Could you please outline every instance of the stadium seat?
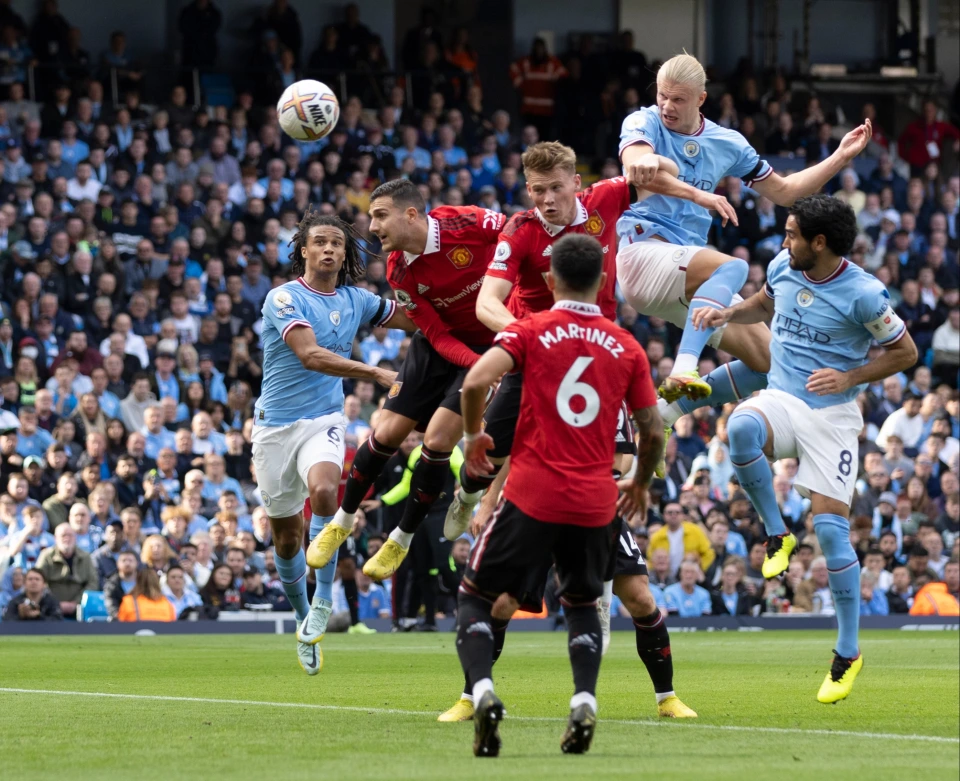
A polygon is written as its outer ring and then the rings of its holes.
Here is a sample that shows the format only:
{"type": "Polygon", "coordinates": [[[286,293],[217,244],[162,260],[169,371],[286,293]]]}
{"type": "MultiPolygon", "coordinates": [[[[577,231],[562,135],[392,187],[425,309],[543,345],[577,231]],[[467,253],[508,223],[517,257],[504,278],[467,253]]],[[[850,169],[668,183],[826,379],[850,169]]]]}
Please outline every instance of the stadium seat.
{"type": "Polygon", "coordinates": [[[208,106],[232,106],[234,102],[234,90],[229,76],[222,74],[208,73],[201,75],[200,80],[201,90],[208,106]]]}
{"type": "Polygon", "coordinates": [[[77,610],[77,620],[81,622],[108,621],[109,617],[105,605],[104,596],[102,591],[84,591],[82,597],[80,604],[77,610]]]}

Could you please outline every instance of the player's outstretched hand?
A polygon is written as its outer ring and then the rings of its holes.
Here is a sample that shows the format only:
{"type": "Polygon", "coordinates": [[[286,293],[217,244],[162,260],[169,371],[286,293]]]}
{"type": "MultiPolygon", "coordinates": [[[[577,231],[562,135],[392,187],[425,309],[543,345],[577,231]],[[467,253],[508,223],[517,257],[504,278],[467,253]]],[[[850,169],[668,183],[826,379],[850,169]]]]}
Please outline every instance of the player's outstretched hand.
{"type": "Polygon", "coordinates": [[[395,381],[398,374],[396,371],[379,368],[377,368],[374,375],[377,383],[385,388],[391,388],[395,381]]]}
{"type": "Polygon", "coordinates": [[[692,322],[696,330],[704,330],[708,328],[717,328],[722,326],[728,322],[730,316],[729,309],[723,309],[721,310],[710,307],[700,307],[693,312],[692,322]]]}
{"type": "Polygon", "coordinates": [[[484,432],[480,432],[473,441],[466,444],[465,464],[468,475],[475,478],[491,474],[494,469],[494,465],[487,456],[487,452],[494,447],[494,442],[491,436],[484,432]]]}
{"type": "Polygon", "coordinates": [[[645,154],[637,160],[628,164],[625,169],[625,175],[628,182],[636,187],[642,187],[653,181],[656,177],[660,164],[659,156],[655,154],[645,154]]]}
{"type": "Polygon", "coordinates": [[[866,119],[863,124],[855,128],[844,136],[838,149],[849,161],[858,156],[866,147],[872,136],[872,123],[870,119],[866,119]]]}
{"type": "Polygon", "coordinates": [[[625,518],[629,518],[636,514],[640,514],[641,518],[646,519],[648,498],[647,487],[638,484],[632,479],[623,479],[618,481],[617,486],[621,493],[617,506],[618,514],[625,518]]]}
{"type": "Polygon", "coordinates": [[[738,220],[734,206],[723,196],[712,193],[703,192],[696,202],[704,208],[718,212],[722,220],[722,225],[725,226],[730,222],[738,227],[738,220]]]}
{"type": "Polygon", "coordinates": [[[842,393],[851,387],[849,377],[846,373],[831,369],[818,369],[811,374],[806,385],[807,392],[815,393],[820,396],[837,394],[842,393]]]}

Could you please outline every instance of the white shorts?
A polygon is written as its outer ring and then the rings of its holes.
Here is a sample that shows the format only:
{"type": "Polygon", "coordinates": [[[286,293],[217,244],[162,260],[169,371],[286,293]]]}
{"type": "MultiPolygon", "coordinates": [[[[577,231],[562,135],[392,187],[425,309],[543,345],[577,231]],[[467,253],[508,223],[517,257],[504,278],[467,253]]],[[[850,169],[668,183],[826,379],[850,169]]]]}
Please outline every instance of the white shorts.
{"type": "MultiPolygon", "coordinates": [[[[657,240],[646,240],[622,246],[617,254],[617,273],[619,285],[627,303],[641,314],[660,318],[682,329],[686,323],[689,305],[686,295],[686,269],[693,258],[703,247],[674,245],[657,240]]],[[[725,325],[714,333],[708,343],[711,347],[719,347],[725,325]]],[[[739,295],[734,295],[733,304],[743,300],[739,295]]]]}
{"type": "Polygon", "coordinates": [[[330,462],[342,467],[344,460],[346,419],[340,412],[313,419],[303,419],[285,426],[254,426],[252,436],[252,454],[258,487],[269,517],[276,518],[290,517],[302,512],[308,493],[307,480],[309,469],[317,463],[330,462]]]}
{"type": "Polygon", "coordinates": [[[762,413],[769,423],[774,437],[773,446],[775,459],[798,458],[799,465],[794,484],[800,494],[806,497],[815,492],[848,504],[852,501],[858,471],[859,451],[858,437],[863,425],[860,409],[854,401],[819,409],[812,409],[802,400],[779,390],[766,389],[741,404],[741,409],[755,409],[762,413]]]}

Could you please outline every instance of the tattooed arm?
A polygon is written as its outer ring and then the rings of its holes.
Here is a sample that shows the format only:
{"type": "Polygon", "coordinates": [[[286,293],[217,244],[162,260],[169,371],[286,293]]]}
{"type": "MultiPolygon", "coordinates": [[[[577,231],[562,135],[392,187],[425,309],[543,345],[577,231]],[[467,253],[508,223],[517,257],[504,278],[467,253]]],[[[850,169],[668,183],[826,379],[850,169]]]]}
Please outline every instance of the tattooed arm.
{"type": "Polygon", "coordinates": [[[635,410],[633,414],[638,438],[638,454],[634,478],[619,481],[618,486],[623,493],[618,506],[621,515],[628,517],[640,512],[642,518],[646,518],[647,506],[647,489],[653,477],[655,468],[663,453],[664,435],[663,422],[656,406],[652,406],[635,410]]]}

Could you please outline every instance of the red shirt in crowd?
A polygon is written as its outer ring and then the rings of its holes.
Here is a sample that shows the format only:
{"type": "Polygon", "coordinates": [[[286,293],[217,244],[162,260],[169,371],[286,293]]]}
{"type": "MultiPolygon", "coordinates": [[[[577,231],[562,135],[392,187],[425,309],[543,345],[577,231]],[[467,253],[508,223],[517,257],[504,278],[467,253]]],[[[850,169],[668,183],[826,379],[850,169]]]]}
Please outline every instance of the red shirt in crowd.
{"type": "Polygon", "coordinates": [[[552,117],[555,111],[556,82],[569,75],[563,63],[556,57],[548,56],[541,62],[536,62],[529,57],[523,57],[510,65],[510,78],[515,88],[520,92],[521,100],[520,114],[552,117]]]}
{"type": "Polygon", "coordinates": [[[606,287],[600,291],[597,302],[606,318],[615,319],[617,313],[616,288],[616,260],[618,241],[616,222],[631,203],[631,188],[623,176],[600,181],[577,195],[577,214],[571,225],[559,226],[548,223],[536,208],[514,215],[504,227],[494,256],[487,271],[488,276],[507,280],[515,286],[506,306],[516,318],[522,319],[530,314],[550,309],[554,302],[553,295],[547,286],[544,275],[550,269],[552,243],[566,233],[579,233],[593,236],[602,244],[604,253],[604,269],[607,275],[606,287]]]}
{"type": "Polygon", "coordinates": [[[397,251],[389,254],[387,262],[387,279],[394,291],[398,302],[417,325],[437,352],[449,362],[462,367],[472,366],[480,356],[471,347],[487,347],[495,335],[476,318],[476,300],[505,220],[503,214],[473,206],[442,206],[432,210],[428,216],[428,236],[425,250],[420,256],[397,251]]]}
{"type": "Polygon", "coordinates": [[[930,162],[941,162],[946,143],[952,144],[960,140],[960,131],[950,123],[936,120],[928,124],[923,117],[909,124],[899,138],[898,153],[912,168],[920,168],[925,166],[930,162]],[[935,150],[935,154],[930,154],[935,150]]]}
{"type": "Polygon", "coordinates": [[[602,316],[598,306],[572,301],[559,301],[549,310],[512,323],[497,336],[495,344],[511,354],[516,370],[524,373],[521,405],[511,457],[511,470],[503,495],[524,513],[540,521],[594,527],[611,523],[619,493],[610,473],[622,398],[633,411],[657,404],[646,353],[628,332],[602,316]]]}

